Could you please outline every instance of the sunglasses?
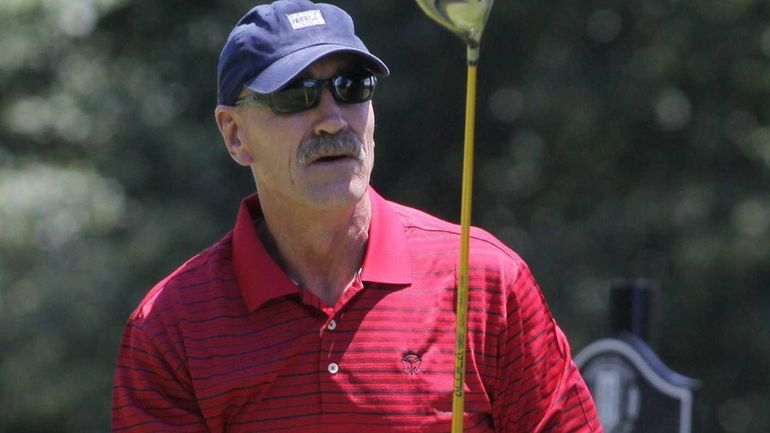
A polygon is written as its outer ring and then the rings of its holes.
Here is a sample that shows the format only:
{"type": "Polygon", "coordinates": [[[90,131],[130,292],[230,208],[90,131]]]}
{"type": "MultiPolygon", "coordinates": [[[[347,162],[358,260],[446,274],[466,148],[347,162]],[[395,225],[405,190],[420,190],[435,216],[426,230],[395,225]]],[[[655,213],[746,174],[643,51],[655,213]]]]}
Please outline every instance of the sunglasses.
{"type": "Polygon", "coordinates": [[[315,107],[319,104],[322,91],[325,87],[329,88],[335,100],[341,104],[353,104],[366,102],[372,99],[377,82],[377,77],[369,73],[340,73],[328,79],[320,80],[307,78],[295,80],[282,89],[269,94],[253,94],[237,99],[233,105],[239,105],[250,101],[254,101],[270,107],[273,112],[280,115],[301,112],[315,107]]]}

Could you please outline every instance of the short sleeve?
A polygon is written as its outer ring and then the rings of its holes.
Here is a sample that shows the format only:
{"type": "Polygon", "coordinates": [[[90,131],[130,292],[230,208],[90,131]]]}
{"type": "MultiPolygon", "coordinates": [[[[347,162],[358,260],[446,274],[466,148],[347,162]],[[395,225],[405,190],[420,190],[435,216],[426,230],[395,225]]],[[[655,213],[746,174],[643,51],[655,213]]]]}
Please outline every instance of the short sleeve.
{"type": "Polygon", "coordinates": [[[176,433],[200,433],[209,432],[202,417],[190,385],[184,364],[179,358],[167,334],[161,330],[153,335],[137,323],[129,321],[122,339],[113,391],[112,424],[112,432],[143,433],[159,432],[176,433]]]}
{"type": "Polygon", "coordinates": [[[533,432],[574,433],[595,433],[603,431],[598,419],[591,395],[571,357],[567,339],[556,323],[535,280],[526,264],[521,262],[515,280],[506,283],[506,327],[499,337],[500,357],[498,364],[498,384],[493,401],[493,415],[497,431],[503,433],[533,432]]]}

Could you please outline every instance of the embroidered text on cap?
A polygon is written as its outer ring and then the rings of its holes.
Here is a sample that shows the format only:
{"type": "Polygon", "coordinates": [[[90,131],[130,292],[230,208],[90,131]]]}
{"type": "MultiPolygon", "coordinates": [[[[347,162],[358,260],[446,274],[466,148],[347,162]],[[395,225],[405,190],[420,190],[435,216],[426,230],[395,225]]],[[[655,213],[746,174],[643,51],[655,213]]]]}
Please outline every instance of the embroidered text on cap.
{"type": "Polygon", "coordinates": [[[296,30],[319,25],[325,25],[326,23],[320,10],[309,10],[291,14],[286,14],[293,30],[296,30]]]}

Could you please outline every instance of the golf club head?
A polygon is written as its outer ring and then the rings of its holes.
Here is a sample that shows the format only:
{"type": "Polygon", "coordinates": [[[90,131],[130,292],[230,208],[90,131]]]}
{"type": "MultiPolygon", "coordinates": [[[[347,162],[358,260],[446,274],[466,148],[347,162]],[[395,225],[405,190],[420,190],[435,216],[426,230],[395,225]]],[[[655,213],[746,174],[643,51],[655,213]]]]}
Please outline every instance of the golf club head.
{"type": "Polygon", "coordinates": [[[481,35],[492,7],[493,0],[416,0],[417,3],[429,17],[457,35],[467,43],[469,47],[476,48],[479,44],[481,35]]]}

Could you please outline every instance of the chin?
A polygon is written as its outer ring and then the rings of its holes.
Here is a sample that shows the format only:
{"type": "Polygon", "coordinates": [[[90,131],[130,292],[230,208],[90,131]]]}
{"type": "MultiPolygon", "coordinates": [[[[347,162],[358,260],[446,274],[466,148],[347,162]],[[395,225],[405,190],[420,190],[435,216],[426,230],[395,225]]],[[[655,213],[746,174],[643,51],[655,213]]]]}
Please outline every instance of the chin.
{"type": "Polygon", "coordinates": [[[366,195],[368,188],[368,182],[359,182],[353,181],[353,182],[329,184],[321,186],[317,185],[311,187],[308,195],[310,200],[317,206],[322,208],[351,207],[359,203],[366,195]]]}

